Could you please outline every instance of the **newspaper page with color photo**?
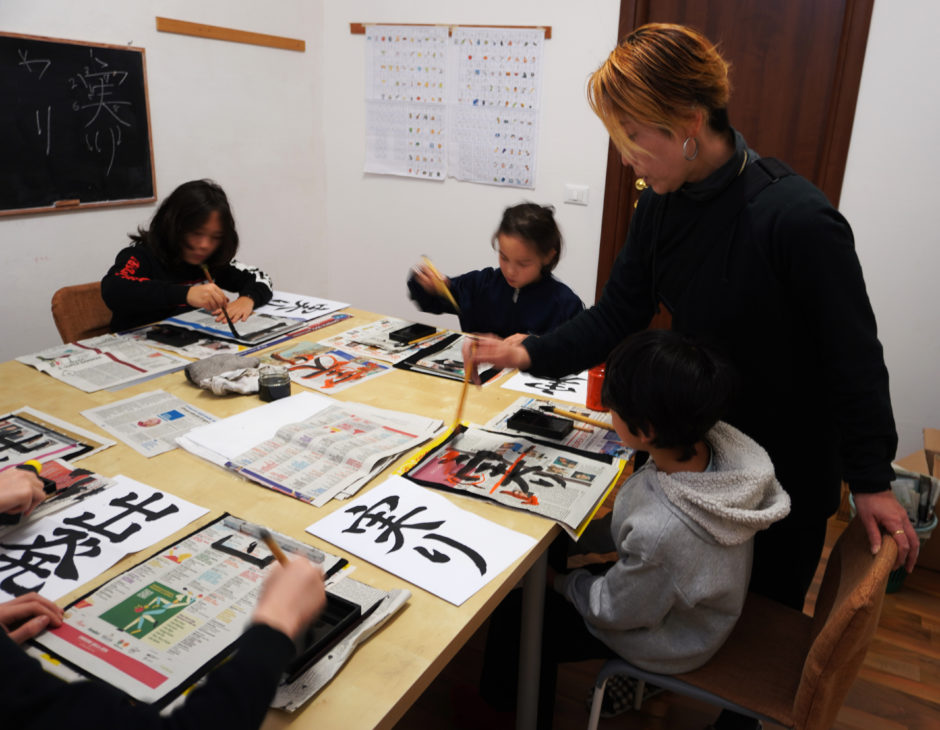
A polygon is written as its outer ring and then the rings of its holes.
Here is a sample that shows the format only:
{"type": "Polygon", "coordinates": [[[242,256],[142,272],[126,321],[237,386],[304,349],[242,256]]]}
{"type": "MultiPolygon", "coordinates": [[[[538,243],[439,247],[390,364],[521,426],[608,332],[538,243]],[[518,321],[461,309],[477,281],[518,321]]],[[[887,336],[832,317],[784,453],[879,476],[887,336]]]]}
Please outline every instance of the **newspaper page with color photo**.
{"type": "Polygon", "coordinates": [[[155,390],[113,403],[82,411],[83,415],[145,456],[151,457],[177,448],[176,439],[192,429],[216,421],[213,416],[162,390],[155,390]]]}

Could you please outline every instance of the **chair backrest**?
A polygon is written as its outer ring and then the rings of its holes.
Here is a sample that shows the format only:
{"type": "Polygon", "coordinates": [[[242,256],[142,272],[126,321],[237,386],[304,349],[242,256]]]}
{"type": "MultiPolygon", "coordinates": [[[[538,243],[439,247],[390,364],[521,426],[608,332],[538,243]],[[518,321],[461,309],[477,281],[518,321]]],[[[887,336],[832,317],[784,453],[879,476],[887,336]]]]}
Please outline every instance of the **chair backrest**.
{"type": "Polygon", "coordinates": [[[877,626],[888,578],[897,557],[897,544],[888,536],[883,536],[881,548],[877,555],[872,555],[867,534],[859,519],[855,518],[838,539],[828,559],[813,618],[813,640],[806,658],[799,687],[794,702],[794,719],[798,728],[830,728],[861,665],[877,626]]]}
{"type": "Polygon", "coordinates": [[[109,329],[112,313],[102,299],[100,282],[89,283],[64,287],[55,292],[52,298],[51,307],[54,321],[63,342],[67,343],[106,333],[109,329]]]}

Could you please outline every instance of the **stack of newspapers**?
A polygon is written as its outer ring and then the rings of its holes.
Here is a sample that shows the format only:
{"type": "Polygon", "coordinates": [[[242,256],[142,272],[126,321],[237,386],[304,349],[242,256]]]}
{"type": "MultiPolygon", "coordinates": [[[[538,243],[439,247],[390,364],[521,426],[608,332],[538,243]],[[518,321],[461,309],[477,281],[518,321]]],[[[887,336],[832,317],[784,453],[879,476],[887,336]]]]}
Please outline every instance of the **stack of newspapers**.
{"type": "Polygon", "coordinates": [[[338,400],[312,393],[301,393],[192,430],[177,441],[183,448],[214,463],[236,471],[254,482],[318,506],[325,504],[334,498],[344,499],[352,495],[399,456],[428,440],[444,426],[440,420],[338,400]]]}

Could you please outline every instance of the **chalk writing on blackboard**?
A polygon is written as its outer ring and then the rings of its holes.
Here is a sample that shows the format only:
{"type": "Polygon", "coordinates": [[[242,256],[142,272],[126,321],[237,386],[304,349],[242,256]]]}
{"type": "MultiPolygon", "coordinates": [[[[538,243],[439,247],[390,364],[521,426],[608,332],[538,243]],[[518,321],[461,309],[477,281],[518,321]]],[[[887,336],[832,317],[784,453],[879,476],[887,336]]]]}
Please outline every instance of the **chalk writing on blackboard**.
{"type": "Polygon", "coordinates": [[[0,34],[0,98],[15,100],[0,110],[0,140],[14,153],[0,160],[0,209],[7,213],[47,209],[62,200],[79,201],[80,205],[151,201],[155,195],[143,49],[0,34]]]}

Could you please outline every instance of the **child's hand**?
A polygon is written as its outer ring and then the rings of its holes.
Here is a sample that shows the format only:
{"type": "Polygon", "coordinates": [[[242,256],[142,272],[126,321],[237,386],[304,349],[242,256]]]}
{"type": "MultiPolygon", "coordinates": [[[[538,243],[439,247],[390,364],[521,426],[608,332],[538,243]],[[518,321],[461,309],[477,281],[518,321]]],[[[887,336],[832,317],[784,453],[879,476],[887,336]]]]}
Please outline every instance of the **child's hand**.
{"type": "Polygon", "coordinates": [[[42,482],[34,472],[23,469],[10,468],[0,473],[0,513],[17,514],[27,514],[45,499],[42,482]]]}
{"type": "Polygon", "coordinates": [[[63,611],[54,603],[32,592],[20,596],[14,599],[0,604],[0,625],[14,642],[21,643],[37,635],[48,626],[59,627],[62,623],[63,611]]]}
{"type": "MultiPolygon", "coordinates": [[[[246,321],[253,311],[254,307],[254,301],[251,297],[245,296],[240,296],[234,302],[228,303],[226,308],[229,316],[233,323],[246,321]]],[[[216,321],[221,322],[225,322],[225,316],[221,308],[213,312],[216,317],[216,321]]]]}
{"type": "Polygon", "coordinates": [[[436,296],[440,296],[439,287],[438,282],[443,281],[444,284],[449,286],[449,280],[445,277],[441,278],[437,274],[424,264],[418,264],[413,270],[415,279],[422,288],[428,293],[436,296]]]}
{"type": "Polygon", "coordinates": [[[186,301],[190,306],[213,312],[220,309],[223,305],[227,303],[227,296],[216,284],[202,284],[192,286],[187,290],[186,301]]]}
{"type": "Polygon", "coordinates": [[[271,569],[265,581],[253,615],[253,622],[267,624],[293,639],[325,608],[326,600],[323,571],[304,557],[294,557],[285,565],[276,564],[271,569]]]}

